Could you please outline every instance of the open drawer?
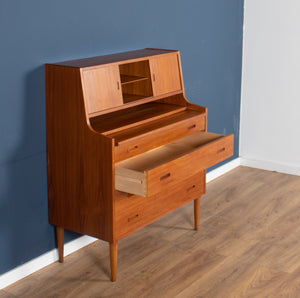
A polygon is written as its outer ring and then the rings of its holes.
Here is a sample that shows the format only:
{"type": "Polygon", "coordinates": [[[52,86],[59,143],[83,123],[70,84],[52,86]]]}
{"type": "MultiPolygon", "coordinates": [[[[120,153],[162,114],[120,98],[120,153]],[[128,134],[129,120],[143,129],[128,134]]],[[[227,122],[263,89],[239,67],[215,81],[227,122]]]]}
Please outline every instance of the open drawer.
{"type": "Polygon", "coordinates": [[[115,164],[115,188],[120,191],[147,197],[159,192],[163,191],[166,186],[174,185],[179,182],[195,174],[201,170],[212,166],[220,162],[233,155],[233,135],[224,136],[222,135],[204,132],[197,132],[193,134],[134,157],[115,164]]]}

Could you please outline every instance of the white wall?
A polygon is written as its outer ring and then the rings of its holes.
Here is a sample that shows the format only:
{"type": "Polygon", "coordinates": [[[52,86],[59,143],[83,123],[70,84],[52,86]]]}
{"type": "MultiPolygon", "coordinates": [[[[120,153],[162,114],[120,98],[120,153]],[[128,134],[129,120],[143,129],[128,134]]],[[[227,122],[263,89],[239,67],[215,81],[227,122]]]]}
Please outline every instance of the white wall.
{"type": "Polygon", "coordinates": [[[263,168],[300,175],[300,0],[245,0],[244,25],[244,43],[242,89],[240,141],[240,154],[246,164],[263,168]]]}

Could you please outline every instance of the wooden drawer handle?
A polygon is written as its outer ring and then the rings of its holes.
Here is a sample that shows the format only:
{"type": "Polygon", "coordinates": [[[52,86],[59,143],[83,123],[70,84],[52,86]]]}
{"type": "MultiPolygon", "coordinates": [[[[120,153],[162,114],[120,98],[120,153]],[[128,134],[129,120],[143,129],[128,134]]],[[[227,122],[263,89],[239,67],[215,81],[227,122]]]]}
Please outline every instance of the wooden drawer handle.
{"type": "Polygon", "coordinates": [[[216,152],[218,153],[218,154],[225,151],[227,149],[224,147],[216,152]]]}
{"type": "Polygon", "coordinates": [[[192,185],[191,187],[187,188],[187,191],[189,191],[196,188],[196,185],[192,185]]]}
{"type": "Polygon", "coordinates": [[[128,222],[130,222],[132,220],[136,219],[139,215],[140,214],[135,214],[135,215],[128,218],[128,222]]]}
{"type": "Polygon", "coordinates": [[[188,129],[191,129],[196,128],[197,125],[195,124],[193,125],[188,127],[188,129]]]}
{"type": "Polygon", "coordinates": [[[127,149],[127,152],[130,152],[135,150],[138,149],[138,145],[134,145],[136,146],[133,146],[127,149]]]}
{"type": "Polygon", "coordinates": [[[165,174],[160,177],[160,181],[161,181],[170,177],[171,175],[171,173],[166,173],[168,174],[165,174]]]}

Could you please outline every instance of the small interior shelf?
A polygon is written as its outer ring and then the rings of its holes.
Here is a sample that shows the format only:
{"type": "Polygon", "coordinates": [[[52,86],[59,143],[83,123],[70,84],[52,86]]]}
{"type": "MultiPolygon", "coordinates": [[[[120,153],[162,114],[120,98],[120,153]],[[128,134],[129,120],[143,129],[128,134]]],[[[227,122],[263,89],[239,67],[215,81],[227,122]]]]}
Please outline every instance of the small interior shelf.
{"type": "Polygon", "coordinates": [[[123,64],[119,66],[121,82],[123,101],[124,104],[128,103],[153,96],[150,71],[149,60],[141,61],[123,64]]]}
{"type": "Polygon", "coordinates": [[[121,83],[122,85],[136,82],[146,80],[149,78],[145,77],[137,76],[129,75],[121,75],[121,83]]]}

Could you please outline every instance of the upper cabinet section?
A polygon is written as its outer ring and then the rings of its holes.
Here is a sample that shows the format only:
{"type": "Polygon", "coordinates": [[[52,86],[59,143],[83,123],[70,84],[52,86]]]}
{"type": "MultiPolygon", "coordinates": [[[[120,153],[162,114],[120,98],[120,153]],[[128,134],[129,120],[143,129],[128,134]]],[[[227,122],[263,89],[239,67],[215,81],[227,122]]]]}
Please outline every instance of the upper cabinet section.
{"type": "Polygon", "coordinates": [[[80,68],[81,81],[86,112],[88,117],[92,117],[115,110],[156,100],[166,95],[173,95],[183,92],[183,83],[182,79],[179,52],[177,51],[153,49],[140,50],[123,53],[58,63],[54,65],[61,67],[80,68]]]}
{"type": "Polygon", "coordinates": [[[154,95],[160,95],[165,94],[171,92],[178,91],[182,89],[182,82],[180,72],[180,65],[178,60],[179,56],[175,53],[173,54],[158,56],[159,57],[154,57],[150,59],[150,64],[152,76],[153,88],[154,95]]]}

